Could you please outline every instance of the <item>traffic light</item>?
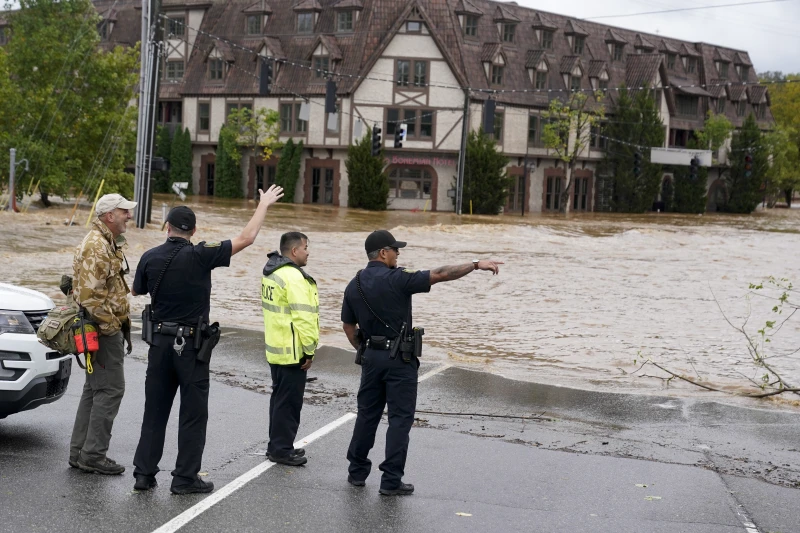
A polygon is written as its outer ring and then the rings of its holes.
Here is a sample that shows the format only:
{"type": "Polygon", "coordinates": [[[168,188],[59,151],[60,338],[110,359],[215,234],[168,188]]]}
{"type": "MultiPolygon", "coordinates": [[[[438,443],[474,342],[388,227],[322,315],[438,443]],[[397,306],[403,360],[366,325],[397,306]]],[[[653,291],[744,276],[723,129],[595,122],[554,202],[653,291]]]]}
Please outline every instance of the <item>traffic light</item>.
{"type": "Polygon", "coordinates": [[[273,75],[273,64],[271,59],[262,56],[261,61],[261,69],[259,79],[259,96],[267,96],[270,94],[273,75]]]}
{"type": "Polygon", "coordinates": [[[745,155],[744,162],[744,177],[749,179],[752,175],[753,165],[753,159],[751,154],[748,150],[745,155]]]}
{"type": "Polygon", "coordinates": [[[634,153],[634,162],[633,171],[635,176],[638,177],[641,175],[642,169],[642,154],[638,151],[634,153]]]}
{"type": "Polygon", "coordinates": [[[382,146],[381,133],[382,131],[380,127],[375,126],[372,130],[372,146],[371,155],[374,157],[378,157],[380,154],[382,146]]]}
{"type": "Polygon", "coordinates": [[[406,137],[406,133],[407,125],[398,123],[395,128],[394,141],[394,148],[402,148],[402,144],[406,137]]]}
{"type": "Polygon", "coordinates": [[[700,162],[697,157],[693,157],[690,164],[690,177],[691,181],[697,181],[698,177],[700,162]]]}

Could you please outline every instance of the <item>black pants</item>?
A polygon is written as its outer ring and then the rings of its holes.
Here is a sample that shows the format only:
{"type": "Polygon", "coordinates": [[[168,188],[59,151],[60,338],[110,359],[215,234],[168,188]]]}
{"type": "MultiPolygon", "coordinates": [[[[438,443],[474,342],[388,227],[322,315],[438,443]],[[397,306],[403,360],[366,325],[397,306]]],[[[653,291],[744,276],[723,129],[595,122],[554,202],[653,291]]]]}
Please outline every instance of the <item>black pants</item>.
{"type": "Polygon", "coordinates": [[[381,488],[390,490],[398,488],[402,481],[409,443],[409,433],[413,424],[416,404],[418,373],[418,363],[414,360],[406,364],[399,355],[394,359],[390,359],[388,350],[367,350],[363,356],[361,380],[357,398],[358,412],[353,435],[347,455],[350,476],[357,480],[365,480],[371,472],[371,463],[367,456],[374,444],[375,436],[384,408],[388,403],[388,419],[389,427],[386,434],[385,460],[379,467],[382,472],[381,488]]]}
{"type": "Polygon", "coordinates": [[[140,439],[134,458],[134,475],[155,476],[159,469],[158,465],[163,453],[166,428],[176,391],[180,388],[180,403],[177,462],[173,475],[172,487],[179,487],[193,483],[200,469],[205,442],[208,417],[209,364],[198,362],[190,338],[180,356],[173,349],[174,336],[154,334],[154,343],[149,349],[145,388],[145,408],[140,439]]]}
{"type": "Polygon", "coordinates": [[[273,386],[270,399],[269,418],[269,441],[267,450],[268,454],[278,457],[287,457],[293,452],[295,439],[298,431],[306,381],[307,371],[301,369],[299,365],[270,365],[273,386]]]}

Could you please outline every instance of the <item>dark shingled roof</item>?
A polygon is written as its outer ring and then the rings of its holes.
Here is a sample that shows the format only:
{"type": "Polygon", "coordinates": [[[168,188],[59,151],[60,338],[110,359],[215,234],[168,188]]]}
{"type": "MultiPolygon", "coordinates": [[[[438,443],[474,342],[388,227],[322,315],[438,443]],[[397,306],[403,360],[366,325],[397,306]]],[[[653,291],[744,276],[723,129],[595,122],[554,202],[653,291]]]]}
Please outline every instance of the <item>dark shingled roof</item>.
{"type": "MultiPolygon", "coordinates": [[[[335,37],[327,35],[320,35],[319,40],[327,50],[331,60],[340,61],[343,57],[342,53],[338,45],[335,37]]],[[[317,45],[312,46],[311,52],[312,54],[317,45]]]]}
{"type": "Polygon", "coordinates": [[[570,34],[580,35],[584,36],[588,36],[590,34],[574,21],[568,20],[566,24],[564,32],[569,35],[570,34]]]}
{"type": "Polygon", "coordinates": [[[482,16],[483,12],[475,6],[468,0],[460,0],[456,6],[455,13],[458,14],[466,14],[482,16]]]}
{"type": "Polygon", "coordinates": [[[728,85],[727,90],[728,88],[729,98],[732,101],[739,101],[745,99],[747,95],[746,90],[746,86],[738,85],[728,85]]]}
{"type": "Polygon", "coordinates": [[[752,86],[748,87],[749,97],[749,101],[754,104],[759,104],[765,96],[767,96],[767,86],[757,85],[759,86],[752,86]]]}
{"type": "Polygon", "coordinates": [[[564,56],[561,60],[560,65],[559,72],[563,74],[567,74],[571,73],[575,66],[580,64],[580,60],[579,56],[564,56]]]}
{"type": "Polygon", "coordinates": [[[695,49],[693,45],[688,45],[684,43],[681,47],[680,51],[680,55],[683,56],[697,57],[701,57],[701,54],[695,49]]]}
{"type": "Polygon", "coordinates": [[[506,8],[506,7],[502,5],[498,5],[494,15],[494,22],[520,22],[520,19],[506,8]]]}
{"type": "Polygon", "coordinates": [[[649,49],[650,50],[655,50],[656,47],[653,43],[641,36],[641,34],[637,34],[635,40],[634,46],[637,48],[649,49]]]}
{"type": "Polygon", "coordinates": [[[622,44],[627,44],[627,40],[612,29],[608,29],[606,33],[605,38],[606,42],[612,42],[622,44]]]}
{"type": "Polygon", "coordinates": [[[665,40],[661,40],[659,48],[659,51],[666,53],[678,54],[679,52],[678,48],[673,45],[665,40]]]}
{"type": "Polygon", "coordinates": [[[709,83],[707,90],[713,98],[723,98],[726,94],[726,90],[725,85],[727,84],[727,80],[716,79],[712,79],[709,83]]]}
{"type": "Polygon", "coordinates": [[[730,63],[731,62],[731,58],[726,54],[719,49],[720,48],[715,48],[714,59],[717,60],[730,63]]]}
{"type": "Polygon", "coordinates": [[[242,12],[248,14],[270,14],[273,12],[270,6],[266,2],[265,0],[260,0],[245,8],[242,12]]]}
{"type": "Polygon", "coordinates": [[[679,93],[694,96],[700,96],[707,97],[712,96],[709,92],[702,88],[697,86],[684,85],[677,83],[671,87],[679,93]]]}
{"type": "Polygon", "coordinates": [[[322,7],[318,0],[303,0],[296,4],[293,8],[294,11],[322,11],[322,7]]]}
{"type": "Polygon", "coordinates": [[[545,53],[545,50],[528,50],[526,58],[525,67],[527,69],[536,69],[540,63],[545,53]]]}
{"type": "Polygon", "coordinates": [[[753,66],[747,54],[741,52],[737,52],[734,56],[734,63],[738,65],[753,66]]]}
{"type": "Polygon", "coordinates": [[[499,52],[502,51],[502,47],[500,43],[484,43],[481,53],[481,62],[492,62],[499,52]]]}
{"type": "Polygon", "coordinates": [[[591,60],[589,63],[588,76],[591,77],[599,78],[603,71],[606,66],[606,61],[602,60],[591,60]]]}
{"type": "Polygon", "coordinates": [[[629,54],[627,58],[627,62],[625,74],[625,85],[630,89],[637,89],[643,87],[652,87],[656,77],[663,62],[663,56],[660,54],[629,54]]]}
{"type": "Polygon", "coordinates": [[[550,19],[539,13],[536,13],[532,23],[532,27],[536,29],[550,29],[554,30],[558,28],[550,19]]]}

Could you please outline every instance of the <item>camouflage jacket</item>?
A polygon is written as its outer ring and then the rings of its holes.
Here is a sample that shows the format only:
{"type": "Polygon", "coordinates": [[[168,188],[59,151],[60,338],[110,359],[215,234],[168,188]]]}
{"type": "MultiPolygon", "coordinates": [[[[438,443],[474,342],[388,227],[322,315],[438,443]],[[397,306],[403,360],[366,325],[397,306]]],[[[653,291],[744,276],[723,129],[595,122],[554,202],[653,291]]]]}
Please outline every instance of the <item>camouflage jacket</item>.
{"type": "Polygon", "coordinates": [[[121,330],[122,323],[129,319],[130,310],[127,295],[130,291],[123,276],[126,263],[123,252],[127,245],[124,237],[120,236],[115,240],[110,230],[100,220],[94,220],[92,228],[76,251],[73,263],[74,278],[73,285],[73,299],[86,309],[94,321],[98,323],[101,335],[112,335],[121,330]]]}

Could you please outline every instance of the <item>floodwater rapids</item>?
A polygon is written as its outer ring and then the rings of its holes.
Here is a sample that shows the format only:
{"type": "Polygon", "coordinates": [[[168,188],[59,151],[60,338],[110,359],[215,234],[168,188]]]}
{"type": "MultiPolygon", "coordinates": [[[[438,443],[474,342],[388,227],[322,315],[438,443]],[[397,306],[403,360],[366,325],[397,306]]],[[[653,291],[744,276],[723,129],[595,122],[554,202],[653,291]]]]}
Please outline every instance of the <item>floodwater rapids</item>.
{"type": "MultiPolygon", "coordinates": [[[[213,273],[212,318],[225,326],[261,329],[260,276],[268,252],[276,249],[282,232],[298,230],[310,236],[308,272],[319,282],[322,343],[347,348],[339,317],[343,290],[356,271],[367,263],[362,242],[371,230],[384,228],[408,243],[398,259],[402,266],[419,269],[469,262],[475,258],[492,258],[506,262],[497,276],[477,271],[458,281],[439,284],[428,294],[414,296],[415,324],[426,329],[424,357],[518,379],[599,390],[693,396],[716,395],[677,380],[666,382],[667,374],[649,365],[635,372],[646,359],[713,386],[742,391],[765,373],[752,363],[745,337],[730,325],[741,326],[748,317],[746,330],[754,337],[767,320],[781,319],[772,313],[776,291],[759,291],[753,296],[747,287],[770,276],[800,282],[800,209],[762,211],[749,216],[648,214],[644,215],[579,214],[482,217],[435,213],[390,211],[377,213],[328,207],[281,205],[272,206],[256,243],[232,259],[231,267],[213,273]]],[[[79,226],[65,226],[72,206],[57,204],[54,208],[32,210],[25,214],[0,213],[0,280],[39,290],[58,300],[60,274],[71,273],[72,253],[85,233],[86,208],[78,213],[79,226]]],[[[219,241],[237,235],[254,211],[253,201],[224,201],[196,197],[189,200],[198,217],[197,240],[219,241]]],[[[786,355],[800,347],[800,319],[793,317],[765,346],[786,381],[800,383],[800,354],[786,355]]],[[[152,225],[142,231],[128,224],[129,260],[132,271],[144,251],[162,242],[166,235],[160,229],[162,203],[172,199],[157,196],[152,225]]],[[[147,300],[131,297],[136,316],[147,300]]],[[[770,404],[789,406],[785,399],[770,404]]]]}

